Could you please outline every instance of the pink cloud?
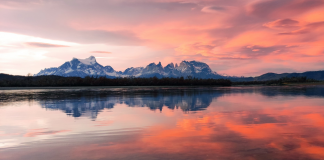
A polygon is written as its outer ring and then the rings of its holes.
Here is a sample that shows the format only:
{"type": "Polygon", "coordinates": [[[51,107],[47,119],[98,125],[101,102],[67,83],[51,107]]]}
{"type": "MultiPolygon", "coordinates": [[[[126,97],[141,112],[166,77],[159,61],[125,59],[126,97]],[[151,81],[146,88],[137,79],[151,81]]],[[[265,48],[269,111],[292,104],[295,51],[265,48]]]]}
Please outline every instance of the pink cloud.
{"type": "Polygon", "coordinates": [[[299,24],[299,22],[295,20],[290,19],[286,18],[288,19],[278,19],[278,20],[266,23],[262,26],[265,26],[271,28],[286,28],[297,27],[299,24]]]}
{"type": "Polygon", "coordinates": [[[211,13],[216,13],[221,11],[225,11],[226,9],[227,8],[216,6],[205,6],[207,7],[203,7],[201,10],[202,12],[211,13]]]}
{"type": "Polygon", "coordinates": [[[253,15],[260,17],[274,17],[279,16],[283,17],[283,16],[287,17],[294,16],[294,15],[309,11],[309,10],[317,8],[324,5],[324,1],[322,0],[269,0],[261,1],[261,0],[250,4],[248,7],[248,12],[253,15]]]}
{"type": "Polygon", "coordinates": [[[305,26],[300,29],[289,32],[278,33],[281,35],[291,35],[304,34],[312,32],[314,32],[318,29],[322,29],[324,26],[324,21],[320,21],[322,22],[316,22],[309,24],[305,26]]]}

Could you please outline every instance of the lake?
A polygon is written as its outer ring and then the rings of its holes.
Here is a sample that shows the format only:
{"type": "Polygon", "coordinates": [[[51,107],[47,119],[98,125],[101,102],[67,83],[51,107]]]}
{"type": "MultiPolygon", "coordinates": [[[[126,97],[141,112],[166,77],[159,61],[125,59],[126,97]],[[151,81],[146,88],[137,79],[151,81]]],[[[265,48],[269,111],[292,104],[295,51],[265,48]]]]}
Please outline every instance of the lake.
{"type": "Polygon", "coordinates": [[[259,159],[266,160],[280,159],[291,160],[299,159],[306,160],[324,159],[324,86],[310,86],[248,87],[139,87],[105,88],[40,89],[16,90],[0,90],[0,160],[7,160],[139,160],[163,160],[167,159],[178,160],[251,160],[259,159]]]}

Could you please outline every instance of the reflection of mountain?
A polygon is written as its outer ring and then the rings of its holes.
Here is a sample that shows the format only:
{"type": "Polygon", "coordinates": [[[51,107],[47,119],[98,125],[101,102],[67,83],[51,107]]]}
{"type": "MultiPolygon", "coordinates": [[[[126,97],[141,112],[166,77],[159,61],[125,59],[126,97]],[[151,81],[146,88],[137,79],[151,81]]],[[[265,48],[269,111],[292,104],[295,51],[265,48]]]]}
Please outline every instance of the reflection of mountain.
{"type": "Polygon", "coordinates": [[[54,110],[60,110],[69,115],[76,117],[84,116],[92,119],[96,118],[100,111],[113,108],[117,104],[125,104],[131,107],[147,107],[152,110],[158,110],[162,111],[163,107],[167,107],[171,109],[180,109],[185,112],[202,110],[207,108],[214,99],[226,94],[254,93],[261,94],[265,96],[296,96],[319,97],[324,97],[324,86],[277,86],[275,87],[241,87],[219,88],[194,87],[196,88],[186,87],[179,88],[171,87],[160,87],[154,88],[146,87],[130,88],[132,87],[118,88],[107,88],[103,89],[95,88],[86,89],[52,90],[41,90],[37,91],[33,90],[29,91],[15,91],[1,92],[0,97],[0,106],[19,101],[36,101],[40,103],[43,108],[54,110]]]}
{"type": "Polygon", "coordinates": [[[124,103],[131,107],[141,106],[142,107],[148,107],[152,110],[160,109],[158,110],[162,111],[163,106],[165,106],[171,109],[179,108],[184,111],[194,111],[203,110],[207,108],[209,106],[213,99],[218,97],[222,95],[222,93],[218,92],[214,91],[216,92],[211,93],[191,94],[179,95],[167,96],[161,95],[153,97],[147,97],[131,98],[127,98],[123,99],[124,103]]]}
{"type": "Polygon", "coordinates": [[[116,103],[125,104],[131,107],[147,107],[153,110],[158,110],[162,111],[163,105],[171,109],[180,109],[185,112],[192,111],[204,110],[209,106],[213,99],[218,97],[222,95],[218,90],[213,92],[201,92],[197,93],[193,92],[185,92],[182,94],[173,94],[169,95],[159,94],[154,96],[140,95],[133,96],[129,95],[124,96],[120,97],[115,96],[95,97],[90,98],[88,97],[82,97],[78,99],[62,100],[42,100],[39,102],[43,108],[55,110],[62,110],[67,114],[76,117],[84,116],[89,117],[92,119],[96,118],[99,112],[106,108],[109,109],[113,108],[116,103]]]}
{"type": "Polygon", "coordinates": [[[55,110],[61,110],[65,112],[68,115],[75,117],[79,117],[84,116],[89,117],[92,119],[96,119],[97,116],[100,111],[106,108],[109,109],[114,107],[115,102],[109,101],[104,101],[96,99],[95,98],[91,99],[81,98],[83,99],[75,100],[67,100],[55,101],[57,100],[41,101],[39,102],[43,108],[55,110]]]}

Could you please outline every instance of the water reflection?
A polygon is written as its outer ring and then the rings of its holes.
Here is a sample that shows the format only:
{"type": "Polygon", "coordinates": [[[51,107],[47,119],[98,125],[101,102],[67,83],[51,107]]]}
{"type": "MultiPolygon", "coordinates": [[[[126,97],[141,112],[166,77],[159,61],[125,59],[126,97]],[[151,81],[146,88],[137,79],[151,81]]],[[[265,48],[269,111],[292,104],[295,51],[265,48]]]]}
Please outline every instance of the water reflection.
{"type": "Polygon", "coordinates": [[[80,117],[82,116],[89,117],[94,120],[95,120],[99,112],[100,112],[104,109],[112,109],[117,102],[116,100],[107,98],[107,100],[106,101],[98,99],[89,99],[81,98],[83,99],[68,101],[70,100],[50,101],[39,101],[39,105],[40,104],[42,108],[45,108],[49,110],[60,110],[67,114],[67,115],[75,117],[80,117]]]}
{"type": "Polygon", "coordinates": [[[298,86],[296,87],[276,87],[192,88],[171,88],[135,89],[129,90],[121,89],[50,91],[23,91],[1,92],[0,123],[0,159],[33,159],[37,160],[46,159],[97,159],[223,159],[306,159],[310,160],[323,159],[324,155],[324,88],[320,86],[298,86]]]}
{"type": "Polygon", "coordinates": [[[158,94],[154,96],[135,96],[129,95],[121,97],[94,97],[90,99],[82,97],[76,100],[44,100],[38,101],[43,108],[55,110],[60,110],[64,112],[68,115],[75,117],[87,116],[94,120],[100,112],[104,109],[110,109],[114,108],[115,104],[125,104],[130,107],[147,107],[152,111],[158,110],[162,113],[163,107],[166,107],[173,110],[176,109],[180,109],[185,112],[192,111],[197,111],[205,109],[211,104],[212,100],[222,95],[222,93],[216,92],[198,93],[194,92],[190,94],[181,94],[183,95],[176,94],[168,95],[158,94]]]}

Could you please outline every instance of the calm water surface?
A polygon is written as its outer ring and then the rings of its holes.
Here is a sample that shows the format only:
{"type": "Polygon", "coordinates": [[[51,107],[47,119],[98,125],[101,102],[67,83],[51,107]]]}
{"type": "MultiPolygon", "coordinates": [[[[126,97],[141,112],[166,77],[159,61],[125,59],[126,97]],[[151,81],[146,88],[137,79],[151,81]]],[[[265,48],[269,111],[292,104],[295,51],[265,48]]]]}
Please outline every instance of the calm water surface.
{"type": "Polygon", "coordinates": [[[188,160],[192,159],[215,160],[249,160],[260,159],[264,160],[281,159],[289,160],[300,159],[310,160],[324,159],[324,86],[295,86],[293,87],[249,87],[209,88],[200,87],[192,88],[113,88],[38,90],[6,90],[0,91],[0,160],[106,160],[140,160],[171,159],[188,160]]]}

